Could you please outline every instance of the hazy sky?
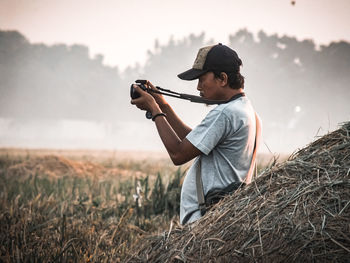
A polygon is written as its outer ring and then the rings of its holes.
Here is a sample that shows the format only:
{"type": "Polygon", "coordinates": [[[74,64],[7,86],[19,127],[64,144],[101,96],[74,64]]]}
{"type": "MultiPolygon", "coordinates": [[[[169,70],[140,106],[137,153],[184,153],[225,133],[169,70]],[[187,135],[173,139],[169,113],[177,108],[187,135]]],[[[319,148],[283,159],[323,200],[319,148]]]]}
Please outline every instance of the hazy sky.
{"type": "Polygon", "coordinates": [[[291,0],[182,0],[167,1],[162,0],[27,0],[0,0],[0,30],[18,30],[26,36],[32,43],[43,42],[47,44],[61,43],[70,44],[78,43],[89,47],[92,55],[99,53],[104,55],[106,64],[115,65],[122,69],[137,62],[142,64],[147,56],[147,50],[153,50],[155,38],[159,40],[161,44],[166,44],[172,35],[176,39],[181,39],[191,33],[199,34],[205,31],[207,39],[212,38],[218,42],[227,42],[229,34],[233,34],[239,29],[246,28],[255,33],[262,29],[269,34],[276,33],[280,35],[284,34],[295,36],[299,39],[313,38],[317,44],[327,44],[331,41],[345,40],[350,42],[350,18],[349,14],[350,6],[350,0],[296,0],[296,5],[291,5],[291,0]]]}

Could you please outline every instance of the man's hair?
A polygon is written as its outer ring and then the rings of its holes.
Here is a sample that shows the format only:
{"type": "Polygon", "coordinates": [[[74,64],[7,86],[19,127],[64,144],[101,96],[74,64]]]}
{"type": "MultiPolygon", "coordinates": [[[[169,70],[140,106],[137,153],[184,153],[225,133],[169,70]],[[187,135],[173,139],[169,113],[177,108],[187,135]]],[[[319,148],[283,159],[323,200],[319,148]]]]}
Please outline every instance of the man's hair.
{"type": "MultiPolygon", "coordinates": [[[[244,89],[244,76],[241,75],[240,70],[237,71],[239,72],[224,72],[227,74],[228,78],[228,82],[229,86],[233,89],[240,89],[240,88],[244,89]]],[[[223,72],[217,71],[213,71],[215,77],[221,79],[221,73],[223,72]]]]}

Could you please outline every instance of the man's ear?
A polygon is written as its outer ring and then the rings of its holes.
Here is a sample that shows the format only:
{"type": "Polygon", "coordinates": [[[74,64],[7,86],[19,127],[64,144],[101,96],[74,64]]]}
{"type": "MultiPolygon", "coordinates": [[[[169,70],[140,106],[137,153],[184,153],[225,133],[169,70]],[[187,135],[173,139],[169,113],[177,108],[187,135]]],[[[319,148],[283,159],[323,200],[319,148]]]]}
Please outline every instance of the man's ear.
{"type": "Polygon", "coordinates": [[[220,74],[220,78],[221,84],[222,86],[226,86],[228,83],[228,76],[225,72],[221,72],[220,74]]]}

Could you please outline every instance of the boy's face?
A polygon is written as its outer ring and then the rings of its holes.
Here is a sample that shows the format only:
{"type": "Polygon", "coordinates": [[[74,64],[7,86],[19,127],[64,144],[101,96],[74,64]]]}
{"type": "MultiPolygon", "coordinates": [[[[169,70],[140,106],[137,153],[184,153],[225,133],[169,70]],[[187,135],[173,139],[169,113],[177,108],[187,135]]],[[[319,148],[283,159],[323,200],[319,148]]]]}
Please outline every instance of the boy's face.
{"type": "Polygon", "coordinates": [[[216,78],[213,72],[208,72],[199,77],[198,81],[197,90],[200,91],[200,96],[206,99],[217,100],[221,100],[226,98],[225,94],[223,94],[224,90],[220,84],[220,79],[216,78]]]}

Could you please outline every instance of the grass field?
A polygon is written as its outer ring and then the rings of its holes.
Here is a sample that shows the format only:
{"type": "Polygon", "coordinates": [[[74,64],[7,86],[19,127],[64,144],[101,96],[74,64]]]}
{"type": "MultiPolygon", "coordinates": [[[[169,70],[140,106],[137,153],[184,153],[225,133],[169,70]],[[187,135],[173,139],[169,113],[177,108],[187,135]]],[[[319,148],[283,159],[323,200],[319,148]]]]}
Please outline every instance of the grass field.
{"type": "MultiPolygon", "coordinates": [[[[174,167],[165,153],[93,151],[39,150],[15,149],[0,149],[0,238],[1,242],[0,261],[5,262],[118,262],[124,259],[131,244],[142,236],[153,233],[160,233],[169,228],[170,224],[178,224],[179,203],[181,183],[189,164],[179,167],[174,167]]],[[[272,161],[271,156],[259,156],[260,170],[272,161]]]]}

